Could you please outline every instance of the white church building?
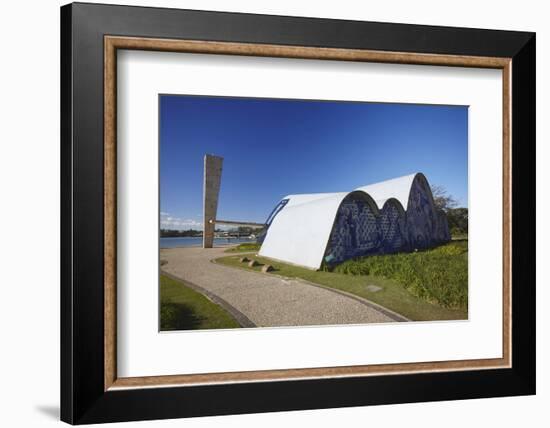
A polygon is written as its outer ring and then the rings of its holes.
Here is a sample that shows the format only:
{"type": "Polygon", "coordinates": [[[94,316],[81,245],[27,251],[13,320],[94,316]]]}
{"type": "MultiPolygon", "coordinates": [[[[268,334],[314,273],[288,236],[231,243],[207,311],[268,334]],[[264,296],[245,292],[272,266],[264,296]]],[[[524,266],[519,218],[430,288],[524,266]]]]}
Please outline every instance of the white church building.
{"type": "Polygon", "coordinates": [[[279,261],[318,270],[324,264],[333,265],[352,258],[369,255],[411,251],[430,247],[450,241],[450,234],[445,213],[435,207],[431,190],[426,178],[421,172],[410,175],[360,187],[350,192],[305,194],[288,195],[279,202],[267,220],[259,254],[279,261]]]}

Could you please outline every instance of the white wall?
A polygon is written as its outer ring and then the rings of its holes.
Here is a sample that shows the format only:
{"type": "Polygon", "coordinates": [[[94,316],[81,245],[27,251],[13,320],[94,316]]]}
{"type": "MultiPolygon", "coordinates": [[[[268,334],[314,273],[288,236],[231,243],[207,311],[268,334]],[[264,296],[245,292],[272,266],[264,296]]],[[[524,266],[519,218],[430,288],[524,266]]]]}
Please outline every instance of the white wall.
{"type": "MultiPolygon", "coordinates": [[[[0,13],[0,30],[2,34],[2,60],[0,84],[1,132],[0,143],[0,176],[2,203],[0,214],[0,322],[2,337],[0,357],[2,426],[41,427],[58,423],[59,343],[59,226],[59,6],[63,3],[56,0],[28,1],[3,2],[0,13]]],[[[538,276],[538,395],[534,397],[510,398],[281,413],[152,422],[141,426],[233,427],[326,426],[362,426],[368,425],[420,427],[461,427],[490,425],[503,427],[540,426],[549,419],[544,405],[550,402],[550,370],[544,362],[549,360],[549,332],[550,318],[542,303],[550,299],[547,286],[550,280],[548,241],[550,237],[548,223],[540,220],[549,213],[550,168],[543,169],[550,161],[548,115],[549,80],[541,77],[549,74],[550,28],[547,22],[548,14],[542,1],[492,1],[466,0],[450,3],[438,1],[406,0],[378,2],[273,0],[264,2],[239,0],[190,0],[125,1],[131,4],[349,19],[537,31],[538,77],[537,115],[538,121],[538,276]]]]}

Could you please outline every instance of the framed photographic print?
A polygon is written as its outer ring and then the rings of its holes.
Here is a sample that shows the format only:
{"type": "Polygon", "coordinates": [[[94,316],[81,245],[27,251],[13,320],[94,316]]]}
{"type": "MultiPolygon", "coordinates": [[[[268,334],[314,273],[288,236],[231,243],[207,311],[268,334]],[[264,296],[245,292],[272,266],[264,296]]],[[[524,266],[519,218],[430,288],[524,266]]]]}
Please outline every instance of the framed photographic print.
{"type": "Polygon", "coordinates": [[[62,246],[61,354],[62,420],[74,424],[535,394],[535,35],[531,33],[75,3],[61,8],[62,246]]]}

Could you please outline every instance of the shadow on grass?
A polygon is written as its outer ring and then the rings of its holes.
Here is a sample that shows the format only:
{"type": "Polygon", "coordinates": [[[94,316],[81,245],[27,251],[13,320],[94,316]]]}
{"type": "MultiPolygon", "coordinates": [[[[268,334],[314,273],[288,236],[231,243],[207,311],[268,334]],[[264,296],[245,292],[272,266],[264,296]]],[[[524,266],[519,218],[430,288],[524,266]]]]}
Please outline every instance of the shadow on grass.
{"type": "Polygon", "coordinates": [[[183,303],[177,303],[169,301],[162,301],[160,310],[161,322],[161,330],[164,331],[197,329],[201,324],[204,319],[196,314],[191,307],[183,303]]]}

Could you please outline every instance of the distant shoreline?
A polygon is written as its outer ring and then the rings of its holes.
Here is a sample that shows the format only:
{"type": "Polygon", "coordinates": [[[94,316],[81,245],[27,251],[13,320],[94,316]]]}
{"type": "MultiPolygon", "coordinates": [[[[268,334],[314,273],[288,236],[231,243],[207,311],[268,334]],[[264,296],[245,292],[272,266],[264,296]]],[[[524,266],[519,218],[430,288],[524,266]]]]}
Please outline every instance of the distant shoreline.
{"type": "Polygon", "coordinates": [[[199,235],[195,236],[162,236],[159,238],[164,239],[170,238],[187,239],[192,239],[201,238],[204,236],[202,235],[199,235]]]}
{"type": "MultiPolygon", "coordinates": [[[[182,239],[192,239],[203,238],[202,234],[199,236],[162,236],[159,238],[164,239],[169,239],[173,238],[182,239]]],[[[228,236],[216,236],[213,238],[218,239],[245,239],[252,240],[253,238],[240,237],[228,236]]]]}
{"type": "MultiPolygon", "coordinates": [[[[160,248],[172,248],[195,247],[200,247],[202,244],[203,236],[197,237],[160,237],[160,248]]],[[[214,237],[214,244],[217,246],[222,246],[233,245],[241,243],[246,243],[254,241],[254,239],[245,238],[241,237],[240,238],[234,237],[214,237]]]]}

